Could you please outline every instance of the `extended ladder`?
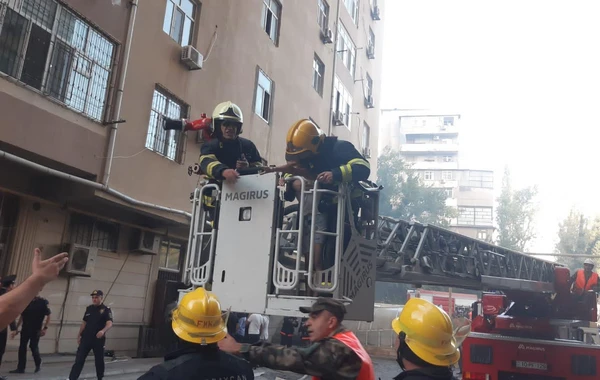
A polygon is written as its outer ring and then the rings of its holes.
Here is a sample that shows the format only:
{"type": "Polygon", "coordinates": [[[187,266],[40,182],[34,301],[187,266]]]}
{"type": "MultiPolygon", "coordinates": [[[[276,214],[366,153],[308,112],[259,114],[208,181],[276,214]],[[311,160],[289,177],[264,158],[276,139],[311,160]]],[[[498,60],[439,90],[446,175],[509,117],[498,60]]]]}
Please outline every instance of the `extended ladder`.
{"type": "Polygon", "coordinates": [[[554,288],[554,269],[558,264],[515,251],[504,248],[451,231],[442,227],[380,216],[378,226],[377,281],[409,283],[420,285],[432,285],[451,286],[474,289],[520,290],[540,292],[552,292],[554,288]]]}

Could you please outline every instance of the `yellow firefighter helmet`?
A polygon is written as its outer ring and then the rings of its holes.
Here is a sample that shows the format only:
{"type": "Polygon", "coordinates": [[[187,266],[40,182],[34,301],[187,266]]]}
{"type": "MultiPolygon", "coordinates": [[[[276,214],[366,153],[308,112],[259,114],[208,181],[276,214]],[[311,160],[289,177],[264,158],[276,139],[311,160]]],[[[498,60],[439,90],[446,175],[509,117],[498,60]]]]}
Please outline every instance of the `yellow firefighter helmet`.
{"type": "Polygon", "coordinates": [[[222,313],[220,303],[217,298],[213,293],[207,291],[203,288],[199,288],[184,295],[177,308],[173,311],[172,324],[173,330],[178,337],[186,341],[203,345],[215,343],[223,339],[227,334],[226,322],[229,314],[229,312],[222,313]]]}
{"type": "Polygon", "coordinates": [[[325,138],[325,134],[314,122],[309,119],[301,119],[291,126],[288,132],[286,140],[286,161],[298,161],[312,156],[318,153],[319,148],[325,138]]]}

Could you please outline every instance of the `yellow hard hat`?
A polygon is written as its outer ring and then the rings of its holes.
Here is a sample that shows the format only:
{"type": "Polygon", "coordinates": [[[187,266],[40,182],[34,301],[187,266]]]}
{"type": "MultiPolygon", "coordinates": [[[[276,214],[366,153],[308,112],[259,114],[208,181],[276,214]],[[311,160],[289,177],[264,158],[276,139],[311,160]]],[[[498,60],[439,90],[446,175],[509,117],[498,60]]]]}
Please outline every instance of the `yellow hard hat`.
{"type": "Polygon", "coordinates": [[[309,157],[318,153],[318,150],[325,137],[325,135],[317,125],[309,119],[301,119],[291,126],[286,137],[286,161],[298,161],[309,157]]]}
{"type": "Polygon", "coordinates": [[[227,334],[226,322],[229,312],[223,313],[219,302],[215,295],[207,291],[203,288],[199,288],[184,295],[177,308],[173,311],[172,324],[173,330],[178,337],[186,341],[203,345],[208,344],[215,343],[223,339],[227,334]]]}
{"type": "MultiPolygon", "coordinates": [[[[404,341],[413,353],[418,357],[426,362],[436,366],[449,366],[457,363],[460,357],[460,353],[458,349],[459,345],[456,340],[452,322],[447,313],[433,304],[423,299],[417,298],[411,298],[405,305],[399,316],[392,321],[392,328],[399,335],[402,331],[405,335],[404,341]]],[[[461,336],[466,331],[470,330],[470,326],[468,327],[461,326],[459,330],[461,331],[461,336]]]]}
{"type": "Polygon", "coordinates": [[[238,130],[238,134],[242,133],[243,118],[243,114],[240,107],[230,101],[226,101],[221,103],[217,105],[213,111],[212,118],[213,123],[212,124],[213,132],[215,128],[220,128],[220,124],[225,121],[229,121],[234,122],[239,124],[238,130]]]}

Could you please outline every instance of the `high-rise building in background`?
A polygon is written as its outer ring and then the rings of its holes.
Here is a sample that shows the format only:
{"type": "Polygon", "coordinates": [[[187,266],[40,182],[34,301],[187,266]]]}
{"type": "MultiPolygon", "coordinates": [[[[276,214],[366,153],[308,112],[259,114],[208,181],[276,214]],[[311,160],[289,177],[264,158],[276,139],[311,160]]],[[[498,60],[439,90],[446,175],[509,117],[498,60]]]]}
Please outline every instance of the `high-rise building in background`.
{"type": "Polygon", "coordinates": [[[451,230],[476,238],[488,241],[492,238],[494,214],[494,195],[493,172],[485,170],[473,170],[463,167],[460,163],[460,150],[459,139],[461,114],[430,112],[426,110],[411,110],[383,109],[380,124],[380,132],[379,148],[380,152],[388,146],[398,153],[418,173],[424,184],[444,190],[447,195],[446,204],[458,209],[458,217],[451,221],[451,230]]]}

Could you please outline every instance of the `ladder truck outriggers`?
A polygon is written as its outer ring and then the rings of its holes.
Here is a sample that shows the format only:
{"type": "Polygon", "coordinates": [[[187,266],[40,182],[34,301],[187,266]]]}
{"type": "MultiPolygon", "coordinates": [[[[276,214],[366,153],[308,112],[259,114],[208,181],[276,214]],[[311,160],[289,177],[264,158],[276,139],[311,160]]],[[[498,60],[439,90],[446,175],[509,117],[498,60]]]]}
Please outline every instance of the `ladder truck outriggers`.
{"type": "Polygon", "coordinates": [[[600,345],[598,338],[596,293],[592,291],[577,295],[571,294],[569,269],[558,264],[483,242],[436,226],[413,223],[380,216],[377,267],[377,281],[408,282],[417,285],[433,285],[483,290],[482,298],[473,305],[471,332],[462,344],[462,379],[501,380],[590,380],[600,378],[600,345]]]}

